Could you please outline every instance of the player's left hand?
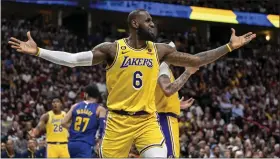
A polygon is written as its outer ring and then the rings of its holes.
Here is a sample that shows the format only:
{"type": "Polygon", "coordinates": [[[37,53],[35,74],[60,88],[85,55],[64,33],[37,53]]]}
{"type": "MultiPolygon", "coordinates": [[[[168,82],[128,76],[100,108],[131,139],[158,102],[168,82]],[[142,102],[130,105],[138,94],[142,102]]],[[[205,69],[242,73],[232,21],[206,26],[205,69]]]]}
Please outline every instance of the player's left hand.
{"type": "Polygon", "coordinates": [[[180,101],[180,108],[182,109],[186,109],[190,107],[191,105],[192,107],[192,105],[195,100],[196,99],[191,98],[187,100],[184,101],[184,97],[182,97],[180,101]]]}
{"type": "Polygon", "coordinates": [[[100,148],[102,140],[101,139],[97,139],[96,142],[96,147],[95,145],[96,151],[97,152],[101,151],[100,150],[100,148]]]}
{"type": "Polygon", "coordinates": [[[251,32],[249,32],[241,36],[236,36],[235,31],[235,29],[231,28],[232,33],[231,36],[230,40],[229,45],[230,46],[232,50],[237,49],[248,43],[255,38],[256,38],[256,34],[254,34],[251,32]]]}

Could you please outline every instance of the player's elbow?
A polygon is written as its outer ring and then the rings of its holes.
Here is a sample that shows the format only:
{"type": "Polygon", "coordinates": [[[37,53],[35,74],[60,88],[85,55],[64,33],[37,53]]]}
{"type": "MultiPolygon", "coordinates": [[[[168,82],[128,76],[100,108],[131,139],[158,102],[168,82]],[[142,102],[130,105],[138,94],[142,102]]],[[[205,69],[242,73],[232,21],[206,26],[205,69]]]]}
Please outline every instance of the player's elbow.
{"type": "Polygon", "coordinates": [[[173,93],[170,89],[166,89],[163,91],[165,96],[168,97],[170,97],[173,93]]]}
{"type": "Polygon", "coordinates": [[[197,56],[193,56],[192,58],[192,62],[189,63],[190,67],[199,67],[203,65],[202,61],[200,57],[196,55],[197,56]]]}
{"type": "Polygon", "coordinates": [[[61,121],[61,125],[64,129],[66,126],[66,124],[62,122],[61,121]]]}
{"type": "Polygon", "coordinates": [[[67,128],[67,124],[68,125],[66,121],[63,119],[61,122],[61,126],[65,128],[67,128]]]}
{"type": "Polygon", "coordinates": [[[68,65],[67,66],[71,68],[73,68],[77,66],[77,61],[75,60],[70,60],[72,61],[68,61],[68,65]]]}
{"type": "Polygon", "coordinates": [[[79,64],[78,58],[80,57],[76,56],[79,54],[71,54],[69,58],[68,59],[64,59],[64,63],[67,64],[65,65],[71,68],[73,68],[80,65],[79,64]]]}
{"type": "Polygon", "coordinates": [[[170,97],[173,93],[174,95],[174,91],[172,89],[172,84],[168,83],[170,84],[167,84],[163,85],[165,84],[160,84],[162,92],[163,92],[166,97],[170,97]]]}

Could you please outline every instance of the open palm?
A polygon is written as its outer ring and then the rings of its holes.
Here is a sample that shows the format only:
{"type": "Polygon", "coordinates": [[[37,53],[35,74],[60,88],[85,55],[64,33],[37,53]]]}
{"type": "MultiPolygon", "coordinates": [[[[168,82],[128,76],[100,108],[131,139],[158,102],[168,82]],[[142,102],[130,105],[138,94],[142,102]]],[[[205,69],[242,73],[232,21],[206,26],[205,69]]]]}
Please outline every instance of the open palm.
{"type": "Polygon", "coordinates": [[[13,37],[11,37],[8,43],[9,43],[14,50],[15,48],[17,52],[26,53],[26,54],[35,55],[38,51],[37,45],[33,39],[32,38],[30,34],[30,31],[27,32],[28,41],[25,42],[20,40],[13,37]]]}
{"type": "Polygon", "coordinates": [[[182,97],[182,99],[180,101],[180,108],[182,109],[186,109],[192,106],[192,105],[195,100],[196,99],[191,98],[187,100],[184,101],[184,97],[182,97]]]}
{"type": "Polygon", "coordinates": [[[257,34],[253,34],[252,32],[249,32],[241,36],[236,36],[235,31],[232,27],[231,29],[232,33],[229,44],[230,44],[231,49],[237,49],[248,43],[257,36],[255,35],[257,34]]]}

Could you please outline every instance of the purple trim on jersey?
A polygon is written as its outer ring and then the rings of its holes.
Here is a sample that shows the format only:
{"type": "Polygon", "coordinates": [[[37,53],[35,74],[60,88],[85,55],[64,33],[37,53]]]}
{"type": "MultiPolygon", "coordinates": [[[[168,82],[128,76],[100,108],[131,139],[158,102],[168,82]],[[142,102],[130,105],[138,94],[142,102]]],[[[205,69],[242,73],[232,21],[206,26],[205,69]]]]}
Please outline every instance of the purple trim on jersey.
{"type": "Polygon", "coordinates": [[[171,124],[168,118],[168,115],[161,113],[163,114],[159,114],[161,127],[163,131],[163,132],[166,142],[167,149],[168,151],[167,155],[170,159],[170,157],[173,158],[175,157],[174,143],[172,134],[171,130],[172,131],[171,127],[170,123],[171,124]]]}

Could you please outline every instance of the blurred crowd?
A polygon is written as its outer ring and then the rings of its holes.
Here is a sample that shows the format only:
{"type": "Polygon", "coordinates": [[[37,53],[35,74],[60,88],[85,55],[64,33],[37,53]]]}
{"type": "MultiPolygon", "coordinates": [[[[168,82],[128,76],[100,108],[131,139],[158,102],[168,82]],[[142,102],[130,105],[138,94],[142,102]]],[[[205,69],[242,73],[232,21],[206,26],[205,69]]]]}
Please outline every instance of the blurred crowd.
{"type": "Polygon", "coordinates": [[[222,0],[218,1],[210,0],[146,0],[144,1],[149,1],[163,3],[178,4],[183,5],[194,6],[212,8],[225,9],[237,11],[252,12],[258,13],[273,14],[279,14],[279,5],[280,3],[276,0],[267,0],[257,1],[257,3],[256,4],[256,0],[222,0]]]}
{"type": "MultiPolygon", "coordinates": [[[[280,47],[266,42],[260,39],[241,50],[242,55],[250,52],[252,56],[241,59],[224,58],[214,63],[202,68],[194,75],[190,79],[180,91],[180,95],[186,98],[192,97],[196,99],[195,104],[187,110],[182,111],[180,118],[180,135],[181,157],[202,158],[227,158],[231,157],[246,158],[280,157],[280,75],[280,47]]],[[[30,139],[27,132],[38,123],[40,116],[52,108],[49,98],[54,95],[62,96],[65,112],[74,103],[83,99],[83,87],[91,83],[96,83],[99,90],[103,95],[103,99],[100,103],[106,106],[105,64],[91,67],[85,67],[69,68],[53,64],[42,59],[17,53],[7,45],[7,41],[12,35],[22,40],[26,39],[26,32],[31,28],[33,38],[39,46],[47,49],[74,52],[89,50],[95,45],[104,41],[112,41],[125,36],[125,33],[118,33],[111,25],[101,24],[96,32],[87,38],[79,38],[65,28],[51,25],[40,26],[25,20],[10,20],[2,19],[1,42],[1,139],[1,151],[7,154],[28,154],[31,149],[38,152],[37,157],[44,156],[45,139],[44,135],[36,140],[30,139]]],[[[207,44],[206,40],[197,35],[196,29],[191,29],[187,35],[178,33],[169,36],[161,32],[158,40],[169,39],[174,41],[178,50],[193,53],[216,47],[221,44],[207,44]]],[[[177,77],[183,72],[183,68],[172,67],[174,73],[177,77]]],[[[129,157],[138,157],[137,151],[133,148],[129,157]]]]}

